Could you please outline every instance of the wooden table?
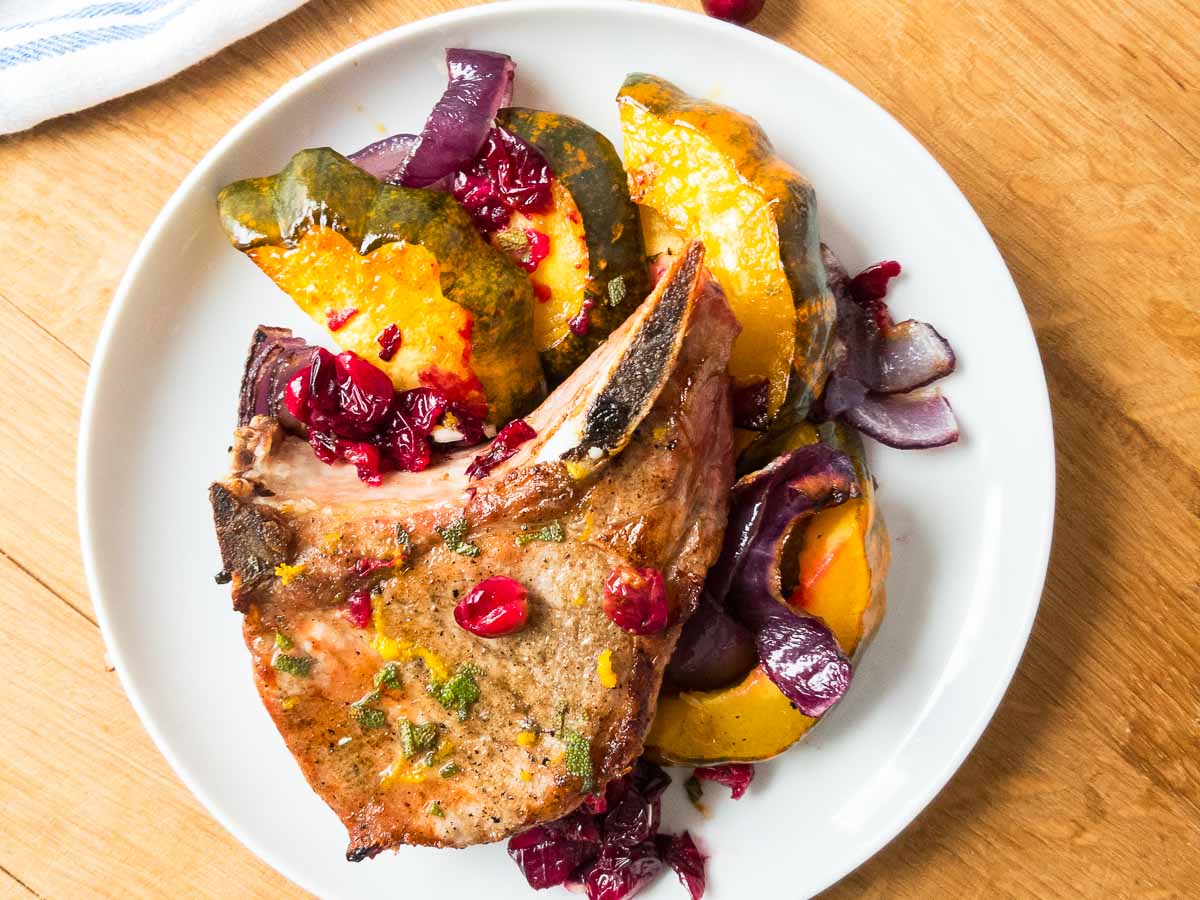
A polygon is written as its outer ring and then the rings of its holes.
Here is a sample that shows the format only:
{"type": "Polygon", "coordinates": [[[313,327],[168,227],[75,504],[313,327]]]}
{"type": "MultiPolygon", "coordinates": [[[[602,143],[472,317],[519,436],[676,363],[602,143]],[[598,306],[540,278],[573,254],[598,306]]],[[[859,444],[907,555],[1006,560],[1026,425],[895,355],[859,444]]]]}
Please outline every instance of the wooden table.
{"type": "MultiPolygon", "coordinates": [[[[1200,889],[1200,443],[1200,61],[1198,7],[1166,0],[999,2],[944,0],[770,0],[756,27],[841,74],[894,114],[946,167],[996,237],[1037,330],[1053,401],[1059,456],[1057,535],[1043,605],[1024,661],[990,728],[951,784],[902,836],[832,891],[831,896],[1198,896],[1200,889]]],[[[448,0],[320,0],[163,84],[0,141],[0,356],[0,666],[0,895],[292,897],[301,893],[242,847],[204,812],[154,749],[107,665],[77,553],[73,473],[79,408],[92,349],[113,289],[144,231],[184,175],[229,128],[293,75],[382,30],[460,5],[448,0]]]]}

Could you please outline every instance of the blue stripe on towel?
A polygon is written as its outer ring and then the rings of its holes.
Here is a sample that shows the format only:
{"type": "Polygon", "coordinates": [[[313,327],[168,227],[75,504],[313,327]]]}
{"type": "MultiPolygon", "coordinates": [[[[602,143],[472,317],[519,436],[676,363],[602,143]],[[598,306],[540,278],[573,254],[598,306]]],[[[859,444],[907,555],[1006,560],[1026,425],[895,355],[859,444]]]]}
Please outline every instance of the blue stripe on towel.
{"type": "Polygon", "coordinates": [[[55,22],[114,15],[129,16],[139,16],[170,4],[174,0],[140,0],[140,2],[111,2],[94,4],[46,18],[26,21],[0,27],[0,32],[9,32],[38,26],[55,22]]]}
{"type": "MultiPolygon", "coordinates": [[[[62,56],[95,46],[127,40],[135,40],[155,33],[188,8],[195,0],[184,0],[178,7],[159,18],[147,23],[113,25],[86,31],[76,31],[53,35],[5,47],[0,47],[0,70],[53,57],[62,56]]],[[[148,0],[160,7],[170,0],[148,0]]]]}

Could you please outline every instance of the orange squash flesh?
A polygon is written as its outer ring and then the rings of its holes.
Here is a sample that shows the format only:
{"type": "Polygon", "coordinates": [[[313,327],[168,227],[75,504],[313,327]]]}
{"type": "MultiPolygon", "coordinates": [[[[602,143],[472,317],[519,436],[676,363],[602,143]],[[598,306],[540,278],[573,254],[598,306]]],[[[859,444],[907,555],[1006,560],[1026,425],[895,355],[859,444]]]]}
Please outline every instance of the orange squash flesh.
{"type": "Polygon", "coordinates": [[[567,338],[570,333],[569,321],[581,313],[588,286],[589,256],[582,216],[570,192],[556,179],[552,184],[553,207],[545,212],[524,213],[514,212],[506,229],[491,235],[491,244],[505,250],[505,233],[509,231],[535,231],[546,235],[549,241],[549,252],[530,275],[536,300],[533,321],[534,341],[539,353],[543,353],[567,338]]]}
{"type": "Polygon", "coordinates": [[[769,380],[768,412],[773,416],[787,405],[789,421],[801,420],[825,381],[835,308],[820,258],[814,191],[802,176],[777,156],[756,121],[732,109],[689,96],[662,79],[636,72],[628,77],[618,96],[630,193],[636,202],[652,208],[673,231],[702,240],[706,248],[706,263],[722,287],[742,327],[731,357],[730,372],[738,384],[769,380]]]}
{"type": "Polygon", "coordinates": [[[313,226],[299,238],[295,246],[265,245],[249,249],[246,254],[318,324],[324,328],[339,347],[353,351],[388,373],[397,389],[408,389],[440,378],[461,384],[464,401],[484,403],[479,381],[470,365],[472,318],[469,312],[443,296],[440,285],[440,267],[434,255],[421,246],[401,241],[385,244],[362,256],[340,232],[326,226],[313,226]],[[395,324],[402,334],[402,345],[390,361],[381,360],[378,335],[388,324],[395,324]],[[336,331],[329,326],[328,311],[344,312],[358,310],[336,331]]]}

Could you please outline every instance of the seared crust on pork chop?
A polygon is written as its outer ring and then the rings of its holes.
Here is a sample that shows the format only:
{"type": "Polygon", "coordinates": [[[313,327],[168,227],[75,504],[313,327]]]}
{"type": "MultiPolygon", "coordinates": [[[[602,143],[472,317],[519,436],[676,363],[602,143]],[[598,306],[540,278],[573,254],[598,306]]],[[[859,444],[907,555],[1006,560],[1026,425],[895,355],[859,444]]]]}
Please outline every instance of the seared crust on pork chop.
{"type": "Polygon", "coordinates": [[[527,420],[538,435],[484,478],[469,482],[464,471],[479,448],[451,456],[422,473],[391,473],[377,489],[361,484],[350,465],[325,466],[274,417],[256,416],[236,432],[231,475],[210,489],[218,536],[262,700],[311,785],[341,818],[350,833],[349,858],[357,860],[403,843],[458,847],[501,839],[530,825],[566,814],[590,791],[627,771],[642,749],[666,663],[721,543],[733,470],[727,359],[737,328],[721,294],[702,269],[703,247],[693,243],[634,315],[527,420]],[[642,637],[622,631],[603,611],[603,581],[621,564],[662,570],[672,611],[667,629],[642,637]],[[522,632],[494,639],[477,638],[454,623],[453,607],[479,581],[497,574],[517,579],[529,592],[530,618],[522,632]],[[360,588],[373,592],[370,627],[360,629],[346,616],[347,597],[360,588]],[[557,521],[565,539],[521,541],[557,521]],[[444,530],[465,522],[462,544],[444,530]],[[369,572],[362,560],[393,561],[369,572]],[[378,694],[375,678],[391,662],[378,694]]]}

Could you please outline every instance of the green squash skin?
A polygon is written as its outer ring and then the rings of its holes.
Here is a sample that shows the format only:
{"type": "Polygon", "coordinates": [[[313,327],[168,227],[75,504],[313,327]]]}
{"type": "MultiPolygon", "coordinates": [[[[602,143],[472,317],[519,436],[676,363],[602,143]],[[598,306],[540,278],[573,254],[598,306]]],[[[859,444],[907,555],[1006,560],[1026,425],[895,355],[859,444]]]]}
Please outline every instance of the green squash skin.
{"type": "Polygon", "coordinates": [[[638,209],[629,196],[625,169],[611,141],[579,120],[567,115],[513,106],[498,111],[496,124],[536,147],[543,153],[558,179],[571,194],[582,215],[589,258],[588,296],[595,302],[590,313],[590,329],[586,335],[569,334],[542,354],[543,366],[552,385],[562,381],[600,345],[640,304],[650,291],[638,209]],[[624,299],[615,306],[609,303],[609,282],[619,277],[624,281],[624,299]]]}
{"type": "Polygon", "coordinates": [[[545,381],[533,340],[533,291],[524,272],[480,235],[467,212],[449,194],[383,184],[328,147],[299,151],[277,175],[239,181],[224,188],[217,197],[221,224],[234,246],[243,251],[263,245],[292,245],[314,224],[335,228],[364,256],[387,242],[404,241],[426,247],[439,261],[443,296],[465,308],[473,317],[471,365],[483,385],[489,404],[489,421],[499,424],[531,411],[546,395],[545,381]]]}
{"type": "MultiPolygon", "coordinates": [[[[784,195],[775,203],[775,216],[779,239],[780,254],[795,304],[797,329],[787,395],[769,427],[771,435],[780,435],[807,418],[826,381],[833,354],[836,304],[828,285],[821,253],[816,193],[812,186],[790,167],[784,195]]],[[[760,162],[776,156],[768,137],[753,119],[719,104],[692,97],[664,79],[645,73],[629,73],[617,97],[635,103],[658,118],[703,129],[729,149],[734,149],[760,162]],[[712,129],[715,117],[723,118],[712,129]]]]}

